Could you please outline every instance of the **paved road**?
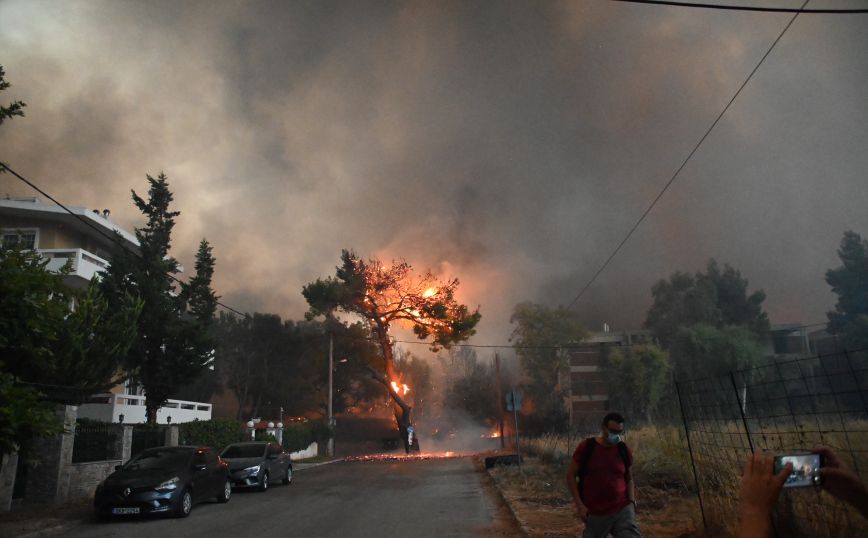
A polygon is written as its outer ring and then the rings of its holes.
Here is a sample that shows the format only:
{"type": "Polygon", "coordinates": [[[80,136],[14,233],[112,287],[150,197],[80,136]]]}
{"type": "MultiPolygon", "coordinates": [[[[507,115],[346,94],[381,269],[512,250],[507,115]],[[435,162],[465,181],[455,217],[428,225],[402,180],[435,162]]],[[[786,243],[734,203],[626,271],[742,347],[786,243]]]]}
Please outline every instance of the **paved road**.
{"type": "Polygon", "coordinates": [[[267,492],[236,492],[228,504],[207,503],[196,505],[190,517],[183,519],[153,519],[107,522],[86,521],[63,531],[63,536],[89,538],[224,537],[274,536],[397,537],[404,538],[458,536],[521,536],[515,524],[485,482],[486,478],[470,458],[436,460],[359,462],[341,462],[297,472],[291,486],[276,485],[267,492]]]}

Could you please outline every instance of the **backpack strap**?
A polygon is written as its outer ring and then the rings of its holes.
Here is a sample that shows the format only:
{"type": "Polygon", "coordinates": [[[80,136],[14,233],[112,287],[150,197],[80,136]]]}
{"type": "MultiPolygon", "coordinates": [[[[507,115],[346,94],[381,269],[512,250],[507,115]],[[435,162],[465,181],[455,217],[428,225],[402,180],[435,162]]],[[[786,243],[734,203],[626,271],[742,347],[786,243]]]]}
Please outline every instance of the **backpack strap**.
{"type": "Polygon", "coordinates": [[[587,474],[588,465],[595,447],[597,443],[594,437],[588,437],[585,441],[586,445],[580,456],[578,478],[578,489],[580,498],[583,499],[583,492],[584,478],[587,474]]]}
{"type": "Polygon", "coordinates": [[[630,470],[631,464],[627,449],[626,443],[622,441],[617,444],[618,451],[624,463],[625,467],[625,479],[626,477],[626,473],[630,470]]]}

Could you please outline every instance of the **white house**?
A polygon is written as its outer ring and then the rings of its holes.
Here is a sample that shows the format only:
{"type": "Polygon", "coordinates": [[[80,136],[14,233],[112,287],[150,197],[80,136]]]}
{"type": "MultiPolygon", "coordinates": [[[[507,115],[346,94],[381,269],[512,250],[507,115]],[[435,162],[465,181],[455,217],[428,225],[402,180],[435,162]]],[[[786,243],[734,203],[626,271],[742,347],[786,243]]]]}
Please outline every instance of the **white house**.
{"type": "MultiPolygon", "coordinates": [[[[108,267],[114,232],[119,233],[124,246],[136,252],[139,246],[136,236],[111,222],[109,209],[100,210],[66,206],[72,213],[57,205],[43,203],[35,197],[12,198],[0,199],[0,245],[6,247],[17,245],[36,250],[49,260],[48,269],[57,271],[71,260],[71,270],[64,282],[71,287],[84,288],[95,275],[108,267]]],[[[78,416],[113,422],[138,423],[145,421],[145,407],[141,387],[128,383],[114,387],[110,393],[95,395],[79,408],[78,416]]],[[[158,423],[179,423],[211,419],[212,407],[210,403],[170,400],[158,412],[158,423]]]]}

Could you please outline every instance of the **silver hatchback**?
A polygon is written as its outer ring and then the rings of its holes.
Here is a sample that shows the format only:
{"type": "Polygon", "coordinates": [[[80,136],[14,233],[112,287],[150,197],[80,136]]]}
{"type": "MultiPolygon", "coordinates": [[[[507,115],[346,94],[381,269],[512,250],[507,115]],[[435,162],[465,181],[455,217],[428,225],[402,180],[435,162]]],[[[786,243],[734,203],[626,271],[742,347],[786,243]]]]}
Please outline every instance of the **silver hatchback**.
{"type": "Polygon", "coordinates": [[[230,477],[233,487],[246,488],[253,488],[263,491],[267,490],[273,481],[280,481],[284,484],[290,484],[292,480],[292,465],[289,453],[284,452],[281,446],[276,443],[260,442],[243,442],[229,445],[221,452],[221,458],[228,463],[230,477]]]}

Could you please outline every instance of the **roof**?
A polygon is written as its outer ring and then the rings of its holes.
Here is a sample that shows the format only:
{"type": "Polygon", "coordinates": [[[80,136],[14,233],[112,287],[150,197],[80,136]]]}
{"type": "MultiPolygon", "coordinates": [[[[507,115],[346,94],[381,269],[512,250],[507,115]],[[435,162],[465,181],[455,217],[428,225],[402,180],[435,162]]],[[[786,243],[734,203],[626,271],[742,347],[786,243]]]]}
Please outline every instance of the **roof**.
{"type": "Polygon", "coordinates": [[[98,211],[76,206],[66,206],[72,214],[56,204],[47,204],[42,202],[37,198],[9,198],[0,200],[0,215],[4,215],[22,218],[38,218],[60,222],[79,232],[99,239],[107,243],[111,240],[95,231],[91,226],[102,229],[109,237],[113,231],[119,233],[124,240],[125,246],[137,249],[139,244],[135,235],[120,227],[98,211]]]}

